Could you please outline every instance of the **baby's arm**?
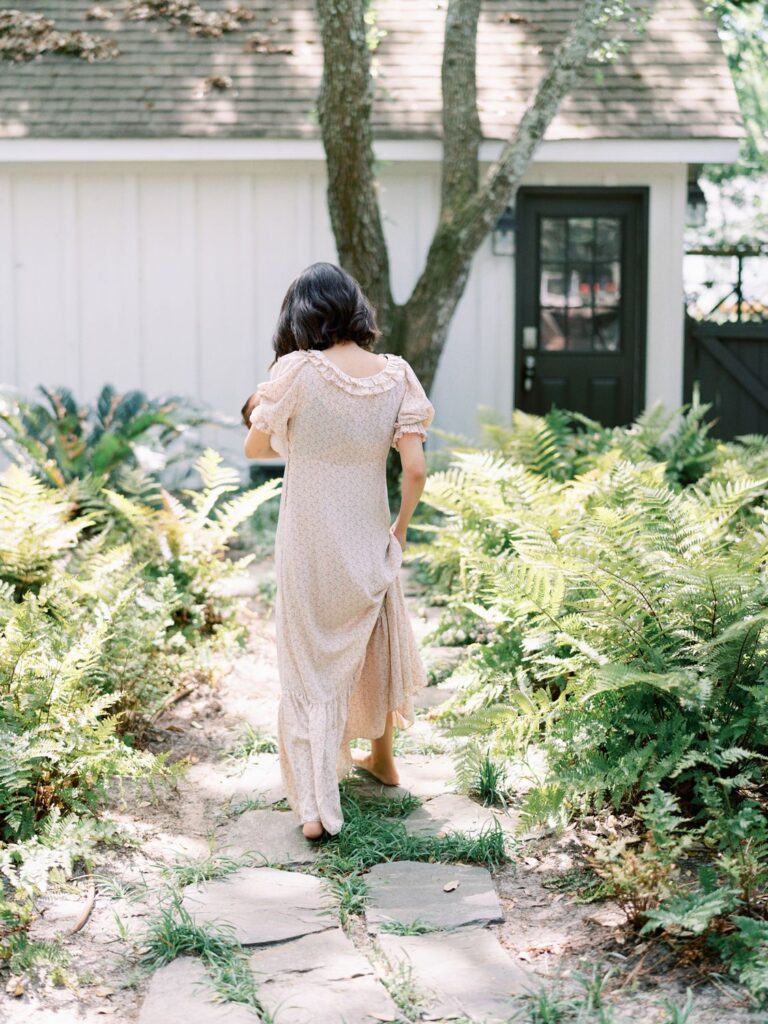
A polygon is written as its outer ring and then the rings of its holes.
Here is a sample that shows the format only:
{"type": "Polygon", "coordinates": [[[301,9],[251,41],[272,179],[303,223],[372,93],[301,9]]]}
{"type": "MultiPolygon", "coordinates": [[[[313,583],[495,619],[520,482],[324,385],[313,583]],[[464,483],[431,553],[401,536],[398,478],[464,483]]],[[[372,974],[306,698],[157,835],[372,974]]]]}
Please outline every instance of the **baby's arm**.
{"type": "Polygon", "coordinates": [[[271,448],[271,435],[267,432],[255,429],[250,422],[251,415],[258,402],[255,392],[248,399],[242,408],[241,413],[244,424],[249,430],[244,446],[244,455],[250,459],[278,459],[283,458],[282,454],[271,448]]]}

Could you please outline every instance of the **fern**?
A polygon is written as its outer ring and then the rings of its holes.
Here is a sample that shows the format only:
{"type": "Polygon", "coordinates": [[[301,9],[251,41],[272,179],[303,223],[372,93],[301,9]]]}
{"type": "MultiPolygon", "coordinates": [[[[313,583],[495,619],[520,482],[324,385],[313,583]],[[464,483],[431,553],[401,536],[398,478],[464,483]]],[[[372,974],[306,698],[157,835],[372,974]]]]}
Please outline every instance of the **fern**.
{"type": "MultiPolygon", "coordinates": [[[[564,824],[569,817],[609,810],[627,815],[646,835],[640,850],[622,835],[603,852],[605,876],[638,925],[677,938],[716,940],[729,918],[763,914],[768,900],[768,830],[763,809],[768,803],[765,768],[768,748],[768,441],[751,437],[724,444],[711,439],[706,407],[696,401],[676,414],[652,407],[630,427],[606,430],[564,414],[547,419],[515,415],[511,428],[491,428],[494,449],[460,448],[447,469],[428,479],[423,498],[443,519],[422,559],[427,580],[431,578],[451,622],[464,615],[465,631],[478,633],[471,621],[492,623],[494,629],[470,647],[461,674],[470,681],[439,713],[457,737],[467,738],[456,763],[465,787],[478,775],[485,752],[507,762],[527,757],[532,745],[539,748],[546,772],[522,800],[522,824],[564,824]],[[686,881],[677,862],[695,841],[710,852],[711,880],[686,881]],[[685,820],[671,809],[685,802],[685,820]]],[[[743,972],[756,992],[761,984],[751,965],[743,972]]]]}

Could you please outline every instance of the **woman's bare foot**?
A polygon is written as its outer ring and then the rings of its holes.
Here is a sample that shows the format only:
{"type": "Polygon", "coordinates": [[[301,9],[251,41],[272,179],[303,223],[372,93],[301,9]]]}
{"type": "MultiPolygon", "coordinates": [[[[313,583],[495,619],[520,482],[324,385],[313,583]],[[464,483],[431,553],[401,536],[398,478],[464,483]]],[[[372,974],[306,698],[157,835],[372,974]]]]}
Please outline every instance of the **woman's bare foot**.
{"type": "Polygon", "coordinates": [[[373,761],[373,754],[364,752],[357,749],[352,749],[351,754],[354,765],[367,771],[375,777],[385,785],[399,785],[399,775],[393,761],[385,764],[373,761]]]}
{"type": "Polygon", "coordinates": [[[303,833],[306,838],[317,838],[322,834],[323,830],[322,822],[318,820],[314,820],[303,823],[303,833]]]}

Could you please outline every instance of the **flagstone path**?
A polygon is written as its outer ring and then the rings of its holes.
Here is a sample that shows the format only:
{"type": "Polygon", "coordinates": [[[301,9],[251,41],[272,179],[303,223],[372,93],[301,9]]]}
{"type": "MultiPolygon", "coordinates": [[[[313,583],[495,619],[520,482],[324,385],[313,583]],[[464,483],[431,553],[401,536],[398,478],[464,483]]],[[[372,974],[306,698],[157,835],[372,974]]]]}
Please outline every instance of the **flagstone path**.
{"type": "MultiPolygon", "coordinates": [[[[250,954],[249,963],[267,1019],[275,1024],[370,1024],[374,1021],[458,1021],[499,1024],[510,1020],[520,1006],[519,996],[535,987],[534,976],[502,946],[488,926],[505,919],[490,870],[475,865],[396,861],[374,865],[364,876],[369,894],[363,927],[342,929],[325,879],[311,875],[312,863],[323,847],[308,843],[290,811],[274,808],[284,799],[277,754],[260,754],[240,776],[204,780],[210,797],[212,787],[221,801],[259,803],[234,817],[220,814],[215,836],[215,851],[236,858],[250,853],[252,866],[184,889],[183,906],[198,923],[226,923],[250,954]],[[408,1013],[398,1006],[390,993],[394,982],[407,986],[408,1013]],[[416,924],[416,934],[399,934],[386,929],[416,924]]],[[[473,835],[498,823],[511,836],[514,820],[459,793],[450,755],[409,753],[398,757],[401,785],[386,788],[365,772],[352,771],[360,793],[396,798],[410,792],[422,802],[403,822],[408,832],[433,836],[459,830],[473,835]]],[[[254,1024],[258,1016],[241,1004],[217,1002],[200,960],[182,956],[154,973],[140,1010],[139,1024],[254,1024]]],[[[449,697],[453,691],[437,684],[418,697],[419,718],[409,732],[419,744],[444,743],[426,712],[449,697]]],[[[279,693],[275,686],[267,699],[259,686],[257,719],[269,730],[273,727],[279,693]]],[[[414,626],[422,636],[435,624],[414,614],[414,626]]],[[[236,667],[248,687],[248,665],[236,667]]],[[[432,651],[424,656],[451,657],[451,651],[432,651]]],[[[406,593],[413,604],[415,595],[406,582],[406,593]]],[[[248,721],[254,724],[254,706],[249,707],[248,721]]]]}

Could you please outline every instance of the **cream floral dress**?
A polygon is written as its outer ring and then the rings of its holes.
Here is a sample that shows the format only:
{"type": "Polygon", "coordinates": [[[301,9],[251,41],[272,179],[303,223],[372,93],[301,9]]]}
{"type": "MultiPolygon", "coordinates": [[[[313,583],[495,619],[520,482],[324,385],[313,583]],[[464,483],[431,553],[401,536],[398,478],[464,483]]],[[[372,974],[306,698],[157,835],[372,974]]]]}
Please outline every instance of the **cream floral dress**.
{"type": "Polygon", "coordinates": [[[426,673],[406,609],[399,573],[404,553],[391,530],[385,468],[388,453],[404,433],[418,433],[424,440],[435,411],[408,361],[388,353],[386,368],[368,377],[351,377],[319,349],[286,353],[273,365],[269,380],[259,384],[251,424],[272,435],[272,447],[286,458],[276,537],[276,641],[281,693],[278,715],[278,743],[282,777],[289,804],[301,822],[319,819],[328,832],[338,834],[343,823],[338,784],[353,766],[349,744],[354,737],[380,738],[390,712],[398,729],[408,728],[414,721],[412,694],[426,684],[426,673]]]}

